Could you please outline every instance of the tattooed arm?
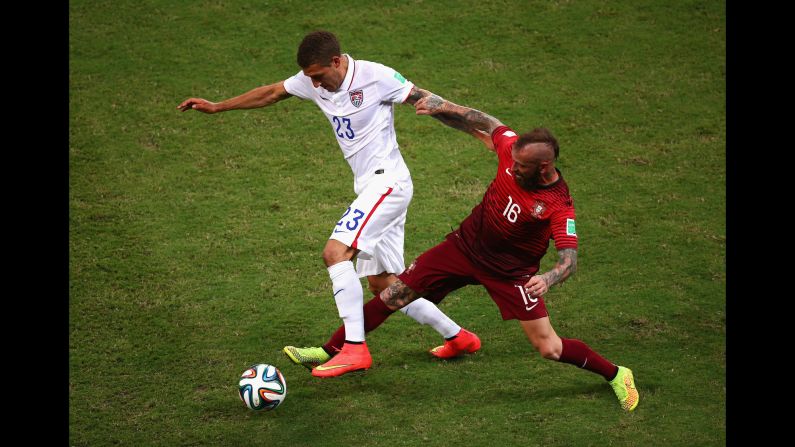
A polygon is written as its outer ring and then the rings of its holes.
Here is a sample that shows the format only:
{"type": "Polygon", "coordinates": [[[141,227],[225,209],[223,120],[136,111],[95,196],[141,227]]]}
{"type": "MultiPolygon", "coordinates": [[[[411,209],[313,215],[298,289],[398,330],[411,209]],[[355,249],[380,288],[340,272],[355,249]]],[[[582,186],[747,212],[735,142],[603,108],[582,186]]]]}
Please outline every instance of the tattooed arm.
{"type": "Polygon", "coordinates": [[[566,248],[558,251],[559,260],[556,266],[551,270],[543,274],[532,276],[525,286],[526,291],[532,296],[543,296],[549,289],[552,285],[562,283],[577,271],[577,249],[566,248]]]}
{"type": "MultiPolygon", "coordinates": [[[[438,113],[431,116],[448,126],[462,131],[471,135],[478,139],[491,150],[495,150],[491,137],[491,132],[487,133],[470,125],[461,117],[454,114],[438,113]]],[[[426,98],[426,100],[437,106],[443,101],[440,97],[426,90],[414,86],[404,103],[416,106],[419,101],[426,98]]],[[[417,114],[425,114],[418,111],[417,114]]]]}
{"type": "Polygon", "coordinates": [[[416,113],[420,115],[431,115],[451,127],[466,131],[470,134],[473,129],[490,136],[497,127],[504,124],[492,116],[478,110],[458,105],[442,98],[437,95],[431,93],[416,100],[415,105],[416,113]],[[452,122],[458,125],[449,124],[452,122]]]}
{"type": "Polygon", "coordinates": [[[380,295],[381,300],[392,310],[396,310],[405,306],[419,297],[417,293],[400,280],[397,280],[381,292],[380,295]]]}

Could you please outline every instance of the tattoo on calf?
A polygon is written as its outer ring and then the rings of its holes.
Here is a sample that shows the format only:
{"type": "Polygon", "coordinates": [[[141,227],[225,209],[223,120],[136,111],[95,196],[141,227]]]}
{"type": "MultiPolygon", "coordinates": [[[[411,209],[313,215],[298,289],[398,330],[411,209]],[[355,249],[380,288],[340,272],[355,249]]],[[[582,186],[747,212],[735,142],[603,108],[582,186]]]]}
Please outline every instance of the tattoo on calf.
{"type": "Polygon", "coordinates": [[[403,307],[419,297],[416,292],[415,292],[404,283],[402,281],[398,280],[382,291],[380,296],[386,305],[393,307],[403,307]]]}

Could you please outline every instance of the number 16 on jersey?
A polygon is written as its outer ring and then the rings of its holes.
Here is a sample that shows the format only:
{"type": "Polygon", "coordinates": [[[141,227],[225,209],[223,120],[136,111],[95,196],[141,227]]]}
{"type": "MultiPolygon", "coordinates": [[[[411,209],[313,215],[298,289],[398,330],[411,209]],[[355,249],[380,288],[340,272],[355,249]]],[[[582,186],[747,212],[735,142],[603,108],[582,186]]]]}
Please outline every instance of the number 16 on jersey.
{"type": "Polygon", "coordinates": [[[519,213],[521,213],[521,209],[518,204],[514,203],[512,198],[509,194],[508,199],[509,199],[503,214],[509,221],[513,223],[517,220],[519,213]]]}

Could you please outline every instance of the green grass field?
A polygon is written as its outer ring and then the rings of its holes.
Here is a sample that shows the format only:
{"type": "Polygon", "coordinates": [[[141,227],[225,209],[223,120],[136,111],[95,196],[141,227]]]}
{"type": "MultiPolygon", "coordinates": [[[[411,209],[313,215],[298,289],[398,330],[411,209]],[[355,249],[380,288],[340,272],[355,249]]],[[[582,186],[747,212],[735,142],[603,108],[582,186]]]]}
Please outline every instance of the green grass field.
{"type": "MultiPolygon", "coordinates": [[[[716,1],[496,1],[318,2],[292,0],[263,2],[207,1],[70,2],[69,11],[69,331],[69,444],[76,446],[122,445],[435,446],[724,445],[726,441],[726,183],[725,2],[716,1]],[[484,348],[473,356],[450,362],[433,360],[426,351],[441,341],[434,331],[398,314],[367,338],[375,363],[367,374],[322,381],[287,361],[280,349],[286,345],[321,345],[340,323],[320,252],[333,226],[353,197],[352,175],[320,111],[311,103],[292,98],[269,108],[212,115],[176,111],[177,104],[191,95],[218,101],[296,74],[295,51],[304,33],[320,28],[335,32],[351,56],[390,65],[420,87],[491,114],[519,131],[548,126],[561,142],[560,166],[574,195],[580,241],[578,274],[545,296],[553,324],[561,336],[581,339],[610,360],[633,368],[642,400],[634,413],[623,413],[609,386],[598,376],[566,364],[547,361],[534,352],[515,321],[504,322],[483,288],[468,287],[448,297],[440,307],[463,326],[480,334],[484,348]],[[275,363],[287,377],[288,397],[279,409],[261,414],[246,409],[235,394],[239,374],[253,363],[275,363]]],[[[406,263],[438,242],[472,210],[495,175],[496,159],[475,140],[403,105],[395,107],[398,139],[416,187],[406,227],[406,263]]],[[[557,260],[553,247],[541,267],[545,271],[557,260]]]]}

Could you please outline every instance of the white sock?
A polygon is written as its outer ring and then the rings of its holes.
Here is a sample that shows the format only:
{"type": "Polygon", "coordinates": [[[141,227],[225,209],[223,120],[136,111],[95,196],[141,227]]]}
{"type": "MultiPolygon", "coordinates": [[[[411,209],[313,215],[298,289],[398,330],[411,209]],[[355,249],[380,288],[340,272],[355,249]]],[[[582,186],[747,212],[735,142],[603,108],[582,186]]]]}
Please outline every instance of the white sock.
{"type": "Polygon", "coordinates": [[[427,324],[434,328],[444,339],[457,335],[462,328],[446,315],[433,303],[423,298],[418,298],[399,310],[421,324],[427,324]]]}
{"type": "Polygon", "coordinates": [[[332,282],[332,287],[337,308],[340,316],[343,320],[345,328],[345,339],[348,341],[364,341],[365,339],[363,308],[363,290],[359,278],[351,261],[344,261],[327,268],[332,282]]]}

